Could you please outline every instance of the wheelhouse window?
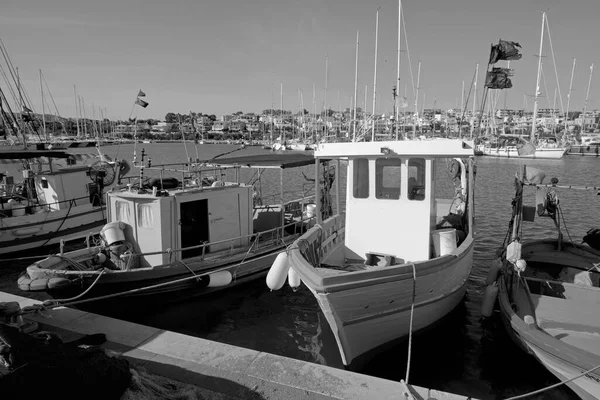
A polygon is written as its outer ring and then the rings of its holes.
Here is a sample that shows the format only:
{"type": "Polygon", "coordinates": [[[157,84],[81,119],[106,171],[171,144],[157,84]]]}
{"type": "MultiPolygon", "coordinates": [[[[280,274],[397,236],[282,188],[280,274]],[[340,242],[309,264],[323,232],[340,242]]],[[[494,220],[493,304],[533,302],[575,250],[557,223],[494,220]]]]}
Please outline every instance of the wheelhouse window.
{"type": "Polygon", "coordinates": [[[369,164],[368,159],[364,158],[358,158],[353,161],[353,192],[354,198],[359,198],[363,199],[369,197],[369,164]]]}
{"type": "Polygon", "coordinates": [[[400,182],[401,184],[401,173],[402,161],[398,158],[380,158],[376,160],[376,199],[399,199],[401,191],[400,182]]]}
{"type": "Polygon", "coordinates": [[[124,201],[116,200],[115,203],[116,216],[116,220],[122,222],[127,223],[131,223],[132,220],[131,215],[131,210],[130,205],[129,203],[124,201]]]}
{"type": "Polygon", "coordinates": [[[421,201],[425,199],[426,179],[425,180],[426,168],[426,161],[422,158],[411,158],[408,162],[408,185],[407,189],[408,193],[407,196],[409,200],[414,200],[421,201]]]}
{"type": "Polygon", "coordinates": [[[148,229],[154,229],[154,217],[153,213],[152,204],[137,204],[137,219],[138,227],[148,229]]]}

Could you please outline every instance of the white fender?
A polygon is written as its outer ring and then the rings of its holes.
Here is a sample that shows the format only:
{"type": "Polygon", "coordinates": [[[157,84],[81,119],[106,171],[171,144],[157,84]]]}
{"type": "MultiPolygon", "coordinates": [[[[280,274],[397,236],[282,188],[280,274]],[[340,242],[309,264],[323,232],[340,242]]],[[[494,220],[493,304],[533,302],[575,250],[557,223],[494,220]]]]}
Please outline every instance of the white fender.
{"type": "Polygon", "coordinates": [[[232,281],[232,276],[231,272],[225,270],[223,271],[216,272],[208,275],[209,280],[208,287],[221,287],[229,285],[232,281]]]}
{"type": "Polygon", "coordinates": [[[490,317],[492,314],[498,293],[498,286],[496,281],[492,284],[487,286],[484,293],[481,309],[482,316],[486,317],[490,317]]]}
{"type": "Polygon", "coordinates": [[[288,283],[291,288],[296,289],[300,286],[301,282],[301,280],[299,276],[296,271],[292,268],[289,268],[288,273],[288,283]]]}
{"type": "Polygon", "coordinates": [[[284,251],[279,254],[276,258],[268,272],[266,279],[267,286],[272,290],[279,290],[284,284],[290,267],[287,258],[287,253],[284,251]]]}
{"type": "Polygon", "coordinates": [[[497,279],[500,270],[501,270],[502,266],[502,262],[501,258],[497,258],[493,260],[489,270],[488,269],[488,274],[486,280],[486,285],[490,285],[494,283],[497,279]]]}

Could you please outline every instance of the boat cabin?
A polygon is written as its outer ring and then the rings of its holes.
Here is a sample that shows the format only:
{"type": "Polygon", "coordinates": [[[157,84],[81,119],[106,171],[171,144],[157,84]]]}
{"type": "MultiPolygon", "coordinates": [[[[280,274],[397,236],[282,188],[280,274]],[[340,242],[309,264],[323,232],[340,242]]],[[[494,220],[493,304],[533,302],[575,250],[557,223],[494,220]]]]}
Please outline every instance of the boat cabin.
{"type": "Polygon", "coordinates": [[[254,184],[240,183],[240,168],[245,167],[259,169],[271,168],[280,169],[312,165],[315,159],[310,155],[293,155],[284,158],[276,154],[269,154],[216,160],[209,165],[205,163],[189,164],[183,169],[156,166],[145,168],[180,174],[181,180],[174,177],[154,177],[141,190],[133,187],[107,192],[107,219],[109,223],[122,223],[124,227],[125,242],[132,244],[134,253],[140,255],[138,267],[153,267],[187,259],[250,246],[252,240],[260,240],[254,234],[262,233],[264,237],[282,235],[287,219],[295,216],[307,205],[301,203],[311,201],[313,196],[283,202],[283,174],[281,180],[280,204],[263,204],[254,184]]]}
{"type": "MultiPolygon", "coordinates": [[[[345,260],[366,260],[372,254],[388,256],[399,262],[427,260],[436,256],[431,243],[437,232],[436,225],[448,214],[453,204],[453,198],[436,198],[437,159],[446,158],[462,158],[473,156],[473,142],[438,139],[440,140],[351,143],[329,143],[320,145],[315,152],[315,158],[344,159],[348,160],[345,226],[345,260]]],[[[466,185],[461,189],[466,191],[466,185]]]]}
{"type": "Polygon", "coordinates": [[[22,170],[19,177],[9,174],[0,178],[0,192],[3,200],[10,201],[10,204],[2,204],[0,208],[6,211],[11,210],[11,216],[19,216],[40,211],[48,212],[68,209],[74,206],[90,203],[100,207],[102,200],[99,186],[87,175],[89,165],[75,165],[75,162],[93,157],[86,155],[78,155],[57,151],[23,151],[21,152],[6,152],[0,159],[6,159],[13,163],[17,162],[24,163],[28,160],[29,169],[22,170]],[[16,182],[18,178],[22,182],[16,182]]]}
{"type": "Polygon", "coordinates": [[[108,222],[124,222],[126,240],[134,246],[135,253],[152,253],[198,246],[187,250],[151,255],[146,254],[140,258],[141,267],[164,265],[174,261],[201,255],[247,244],[252,233],[252,197],[253,193],[252,186],[242,184],[228,183],[221,186],[201,186],[175,189],[154,194],[150,192],[139,193],[135,190],[108,193],[108,222]],[[211,246],[201,247],[205,242],[212,242],[211,246]],[[238,238],[234,243],[229,238],[238,238]]]}

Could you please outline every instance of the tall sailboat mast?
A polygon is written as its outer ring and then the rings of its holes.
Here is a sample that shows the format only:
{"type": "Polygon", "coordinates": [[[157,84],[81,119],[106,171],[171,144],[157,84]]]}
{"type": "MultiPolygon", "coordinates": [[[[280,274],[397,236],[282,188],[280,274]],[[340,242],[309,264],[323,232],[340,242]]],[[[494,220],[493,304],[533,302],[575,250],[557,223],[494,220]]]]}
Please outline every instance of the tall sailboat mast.
{"type": "Polygon", "coordinates": [[[473,100],[471,121],[472,119],[470,134],[470,138],[473,139],[475,123],[475,122],[480,120],[475,117],[477,98],[477,85],[478,77],[479,63],[476,63],[476,68],[474,86],[473,100]]]}
{"type": "Polygon", "coordinates": [[[566,133],[568,129],[568,122],[570,106],[570,101],[571,97],[574,74],[574,73],[576,62],[576,58],[573,58],[573,62],[571,76],[569,90],[567,97],[567,106],[564,120],[565,124],[564,129],[566,135],[566,133]]]}
{"type": "Polygon", "coordinates": [[[40,82],[41,97],[42,109],[42,114],[43,130],[43,134],[45,138],[46,142],[48,140],[47,129],[46,131],[45,112],[44,95],[42,81],[42,74],[41,69],[39,70],[40,82]]]}
{"type": "MultiPolygon", "coordinates": [[[[399,92],[400,88],[400,79],[401,57],[401,36],[402,28],[401,30],[402,16],[402,5],[401,0],[399,0],[398,11],[398,32],[397,55],[397,82],[396,87],[399,92]]],[[[394,100],[395,100],[395,124],[396,140],[400,139],[399,138],[399,117],[400,113],[399,111],[398,96],[396,96],[394,100]]]]}
{"type": "Polygon", "coordinates": [[[357,31],[356,47],[355,66],[355,74],[354,89],[353,112],[353,137],[352,141],[354,142],[356,140],[357,118],[357,107],[358,73],[359,49],[359,32],[357,31]]]}
{"type": "Polygon", "coordinates": [[[80,138],[81,136],[80,132],[79,117],[79,112],[78,99],[75,85],[73,85],[74,90],[75,102],[76,119],[77,133],[77,138],[80,138]]]}
{"type": "Polygon", "coordinates": [[[420,79],[421,61],[419,61],[418,64],[417,83],[415,99],[415,118],[413,122],[413,140],[416,136],[416,127],[419,116],[418,108],[419,92],[420,83],[420,79]]]}
{"type": "Polygon", "coordinates": [[[543,19],[542,23],[541,32],[539,52],[538,67],[536,83],[535,92],[533,113],[532,120],[532,127],[530,137],[530,141],[533,142],[535,141],[536,127],[536,121],[538,101],[539,96],[540,92],[540,80],[542,61],[543,43],[544,31],[546,19],[546,14],[547,13],[543,12],[543,19]]]}
{"type": "Polygon", "coordinates": [[[590,68],[590,72],[587,90],[582,117],[582,122],[581,133],[583,134],[585,131],[585,114],[587,109],[589,94],[592,78],[594,65],[593,62],[590,68]]]}
{"type": "Polygon", "coordinates": [[[374,80],[373,103],[372,126],[372,135],[371,140],[375,142],[375,124],[376,102],[376,94],[377,72],[377,65],[378,43],[378,36],[379,14],[379,7],[376,13],[376,24],[375,47],[375,51],[374,74],[374,80]]]}

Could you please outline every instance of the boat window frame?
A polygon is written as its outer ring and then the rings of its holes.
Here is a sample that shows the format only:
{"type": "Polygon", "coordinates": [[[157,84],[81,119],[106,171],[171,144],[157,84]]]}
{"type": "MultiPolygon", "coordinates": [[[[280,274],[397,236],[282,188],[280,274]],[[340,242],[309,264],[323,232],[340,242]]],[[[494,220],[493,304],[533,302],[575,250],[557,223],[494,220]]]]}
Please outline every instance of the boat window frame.
{"type": "Polygon", "coordinates": [[[380,157],[375,159],[375,198],[383,200],[399,200],[402,193],[402,179],[403,175],[402,171],[403,167],[403,159],[396,157],[388,157],[384,158],[380,157]],[[392,185],[388,186],[385,184],[391,177],[393,180],[392,185]]]}
{"type": "Polygon", "coordinates": [[[407,198],[411,201],[422,201],[426,200],[427,184],[427,159],[422,157],[412,157],[407,160],[407,198]],[[419,165],[412,165],[415,160],[419,160],[419,165]],[[411,184],[411,178],[414,178],[414,184],[411,184]]]}
{"type": "Polygon", "coordinates": [[[352,179],[353,197],[356,199],[365,199],[369,198],[370,186],[370,172],[369,159],[364,157],[352,159],[352,179]]]}

